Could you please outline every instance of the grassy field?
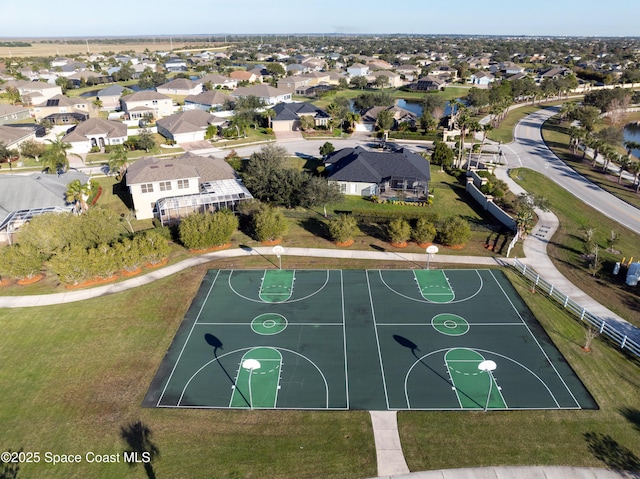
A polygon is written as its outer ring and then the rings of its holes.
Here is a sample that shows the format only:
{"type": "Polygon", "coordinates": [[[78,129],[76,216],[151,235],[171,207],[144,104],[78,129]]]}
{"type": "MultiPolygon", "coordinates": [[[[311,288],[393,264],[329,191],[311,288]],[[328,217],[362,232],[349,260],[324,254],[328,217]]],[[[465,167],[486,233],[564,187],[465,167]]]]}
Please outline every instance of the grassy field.
{"type": "MultiPolygon", "coordinates": [[[[150,431],[149,440],[160,452],[151,465],[156,477],[205,477],[230,478],[359,478],[376,476],[376,458],[369,416],[364,412],[236,411],[144,409],[139,405],[207,268],[201,266],[125,293],[69,304],[44,308],[1,310],[3,365],[0,371],[0,427],[3,432],[0,444],[3,450],[48,451],[58,454],[116,454],[129,448],[121,435],[137,439],[135,424],[139,422],[150,431]]],[[[638,366],[596,340],[592,355],[581,353],[578,347],[583,335],[580,327],[540,295],[527,295],[525,285],[520,290],[599,403],[601,410],[503,413],[400,413],[399,419],[402,444],[411,470],[499,464],[562,464],[580,466],[604,466],[590,451],[583,434],[592,433],[610,436],[616,445],[617,460],[636,461],[640,452],[638,437],[638,366]]],[[[74,465],[22,464],[19,477],[148,477],[140,464],[132,468],[124,464],[90,464],[85,461],[74,465]]],[[[287,258],[288,268],[400,268],[404,264],[301,258],[287,258]]],[[[210,263],[213,268],[257,268],[274,267],[266,258],[254,257],[210,263]]]]}
{"type": "MultiPolygon", "coordinates": [[[[150,39],[146,42],[116,43],[97,43],[89,42],[88,46],[84,43],[71,44],[64,41],[47,42],[43,41],[25,40],[31,43],[31,47],[0,47],[0,57],[23,57],[60,56],[80,54],[103,54],[107,52],[116,52],[133,51],[137,53],[141,53],[148,49],[153,52],[158,51],[185,50],[189,48],[192,44],[188,42],[178,41],[172,42],[165,37],[164,38],[150,39]]],[[[205,49],[212,51],[224,50],[226,47],[214,43],[205,49]]],[[[201,51],[205,48],[199,48],[195,51],[201,51]]]]}
{"type": "Polygon", "coordinates": [[[640,257],[640,237],[624,228],[579,200],[565,190],[558,188],[553,182],[537,172],[525,169],[516,169],[511,171],[512,177],[528,192],[545,196],[549,199],[551,209],[559,218],[560,226],[547,247],[547,251],[554,264],[568,280],[599,302],[640,328],[640,292],[637,288],[627,287],[623,284],[624,278],[621,274],[617,278],[612,275],[613,264],[623,258],[640,257]],[[584,227],[593,227],[595,231],[595,240],[600,247],[600,256],[603,261],[603,266],[596,278],[592,277],[587,268],[587,261],[583,254],[583,231],[584,227]],[[612,230],[619,234],[619,239],[615,246],[619,253],[612,253],[605,250],[608,246],[606,240],[612,230]]]}

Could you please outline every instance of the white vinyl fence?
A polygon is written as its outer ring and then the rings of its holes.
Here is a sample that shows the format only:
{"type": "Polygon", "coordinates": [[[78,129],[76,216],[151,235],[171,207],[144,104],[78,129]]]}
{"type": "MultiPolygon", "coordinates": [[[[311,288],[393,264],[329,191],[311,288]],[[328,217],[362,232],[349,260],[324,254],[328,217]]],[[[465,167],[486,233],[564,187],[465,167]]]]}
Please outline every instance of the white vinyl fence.
{"type": "Polygon", "coordinates": [[[640,358],[640,345],[632,340],[626,335],[617,330],[615,324],[611,324],[591,313],[557,289],[543,278],[530,267],[515,259],[513,265],[516,270],[525,277],[533,282],[535,286],[576,316],[581,320],[589,324],[600,333],[622,349],[635,356],[640,358]]]}

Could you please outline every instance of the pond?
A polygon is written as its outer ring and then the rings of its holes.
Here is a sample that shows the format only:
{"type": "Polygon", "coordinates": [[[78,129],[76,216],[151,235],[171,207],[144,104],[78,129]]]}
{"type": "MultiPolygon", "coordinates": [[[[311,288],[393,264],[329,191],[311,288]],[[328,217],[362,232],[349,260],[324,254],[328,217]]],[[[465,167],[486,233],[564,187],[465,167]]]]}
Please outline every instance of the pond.
{"type": "MultiPolygon", "coordinates": [[[[623,147],[625,142],[630,141],[634,141],[640,143],[640,124],[636,123],[630,123],[625,126],[623,132],[623,147]]],[[[634,149],[630,151],[635,158],[640,158],[640,149],[634,149]]]]}
{"type": "MultiPolygon", "coordinates": [[[[419,102],[414,102],[408,101],[404,99],[398,99],[396,102],[396,106],[405,109],[414,113],[417,117],[421,117],[423,109],[419,102]]],[[[444,116],[449,116],[451,113],[451,109],[450,102],[446,101],[445,107],[444,116]]]]}

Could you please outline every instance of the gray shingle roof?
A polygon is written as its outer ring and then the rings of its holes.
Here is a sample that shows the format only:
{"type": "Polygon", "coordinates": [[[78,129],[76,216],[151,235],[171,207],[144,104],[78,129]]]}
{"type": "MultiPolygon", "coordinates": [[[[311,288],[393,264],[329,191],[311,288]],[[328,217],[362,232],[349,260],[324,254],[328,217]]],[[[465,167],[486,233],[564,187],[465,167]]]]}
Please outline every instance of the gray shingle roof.
{"type": "Polygon", "coordinates": [[[62,175],[51,175],[40,173],[35,173],[28,175],[0,175],[0,222],[11,212],[19,210],[57,206],[66,206],[65,194],[68,184],[78,178],[82,183],[86,183],[88,178],[85,174],[74,171],[70,171],[62,175]]]}
{"type": "Polygon", "coordinates": [[[405,148],[395,152],[371,152],[358,147],[340,150],[334,153],[327,158],[326,162],[333,164],[329,169],[328,180],[337,181],[379,183],[386,179],[393,178],[402,178],[430,181],[430,166],[428,161],[419,155],[405,148]]]}
{"type": "Polygon", "coordinates": [[[235,179],[236,175],[232,167],[222,159],[199,156],[188,152],[178,158],[166,159],[151,157],[142,158],[133,163],[127,170],[126,179],[127,185],[190,178],[199,178],[200,183],[228,179],[235,179]]]}
{"type": "Polygon", "coordinates": [[[174,114],[161,119],[157,120],[157,125],[167,130],[173,134],[177,134],[205,130],[214,119],[214,116],[202,110],[196,109],[174,114]]]}
{"type": "Polygon", "coordinates": [[[75,133],[74,138],[78,135],[85,138],[92,135],[101,135],[106,133],[106,137],[111,138],[116,138],[127,137],[127,126],[121,122],[107,120],[99,118],[91,118],[75,126],[72,131],[62,139],[65,141],[72,141],[68,136],[75,133]]]}

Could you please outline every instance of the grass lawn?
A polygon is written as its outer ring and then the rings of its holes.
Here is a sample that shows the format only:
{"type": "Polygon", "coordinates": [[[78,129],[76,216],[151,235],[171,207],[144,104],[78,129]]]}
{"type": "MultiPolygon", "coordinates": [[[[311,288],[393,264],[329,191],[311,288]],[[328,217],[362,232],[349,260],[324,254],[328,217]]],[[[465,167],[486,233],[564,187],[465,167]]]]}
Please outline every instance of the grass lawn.
{"type": "MultiPolygon", "coordinates": [[[[151,464],[157,477],[227,478],[250,477],[291,478],[359,478],[376,476],[376,457],[369,415],[365,412],[240,411],[141,409],[140,403],[206,270],[203,265],[130,291],[76,303],[43,308],[1,310],[3,366],[0,370],[0,424],[3,450],[50,451],[59,454],[84,453],[116,454],[128,448],[120,435],[138,421],[148,428],[160,456],[151,464]]],[[[540,295],[528,295],[522,283],[518,288],[597,400],[602,410],[500,413],[463,412],[451,413],[424,412],[399,413],[399,423],[403,448],[411,470],[487,465],[554,464],[581,466],[604,466],[590,451],[583,435],[590,432],[610,436],[617,448],[611,451],[611,460],[637,462],[640,449],[638,438],[638,364],[621,357],[618,352],[596,341],[589,356],[577,348],[584,337],[580,326],[540,295]]],[[[147,477],[141,465],[130,467],[124,464],[90,464],[84,461],[74,465],[23,464],[19,471],[23,477],[147,477]]],[[[303,258],[285,258],[290,268],[400,268],[404,264],[303,258]]],[[[258,268],[273,267],[264,257],[250,257],[210,263],[211,268],[258,268]]]]}
{"type": "Polygon", "coordinates": [[[640,291],[636,288],[624,286],[624,276],[620,275],[616,277],[612,275],[613,264],[625,257],[640,257],[640,236],[631,232],[579,200],[565,190],[557,187],[553,182],[537,172],[526,169],[513,169],[510,174],[527,191],[547,197],[550,203],[550,208],[559,218],[560,226],[550,242],[547,250],[556,267],[576,286],[602,304],[640,328],[640,291]],[[592,226],[595,230],[595,240],[600,247],[600,256],[603,261],[603,267],[594,279],[587,270],[587,261],[583,255],[583,228],[592,226]],[[619,234],[619,239],[615,246],[619,253],[606,252],[608,245],[606,240],[612,230],[619,234]]]}

